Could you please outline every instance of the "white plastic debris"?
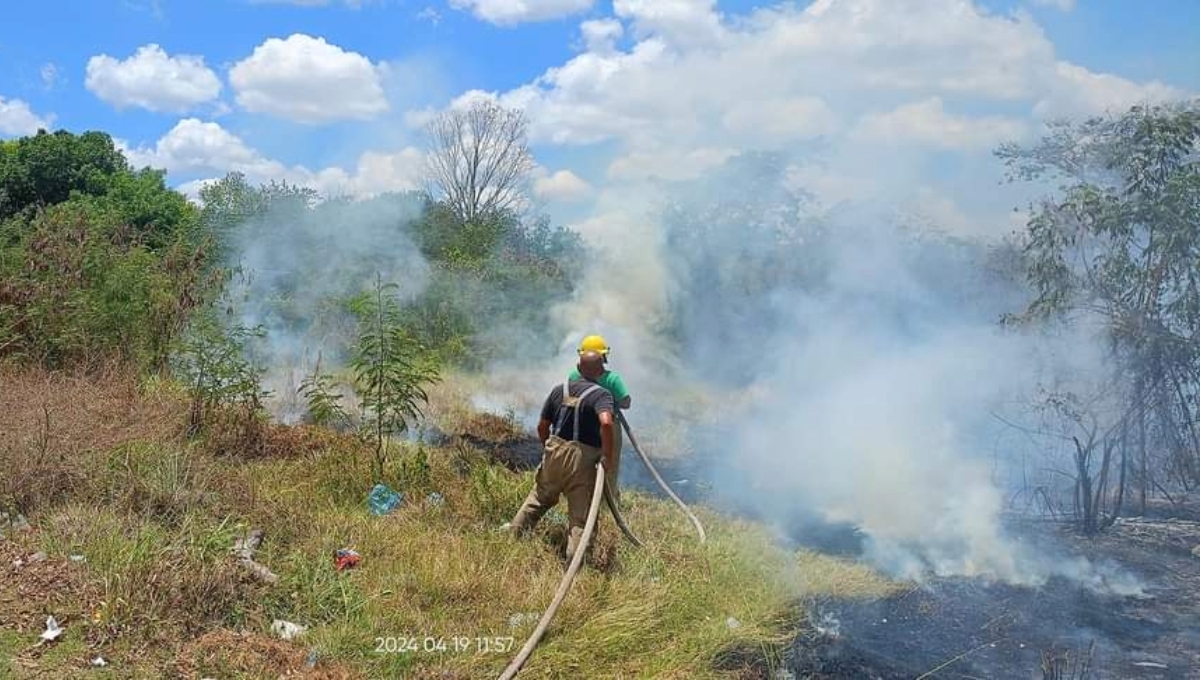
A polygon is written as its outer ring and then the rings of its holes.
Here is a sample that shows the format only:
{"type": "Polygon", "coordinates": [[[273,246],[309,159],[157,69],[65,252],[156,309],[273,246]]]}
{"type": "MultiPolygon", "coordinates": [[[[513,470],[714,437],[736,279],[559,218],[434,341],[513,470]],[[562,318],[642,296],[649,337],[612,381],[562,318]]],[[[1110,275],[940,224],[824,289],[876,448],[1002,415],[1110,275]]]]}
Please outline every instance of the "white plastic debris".
{"type": "Polygon", "coordinates": [[[48,642],[56,639],[61,635],[63,630],[53,616],[49,616],[46,622],[46,630],[40,635],[41,639],[48,642]]]}
{"type": "Polygon", "coordinates": [[[69,555],[70,561],[79,563],[86,561],[86,557],[82,555],[69,555]]]}
{"type": "Polygon", "coordinates": [[[284,620],[277,619],[273,621],[271,628],[272,633],[285,640],[291,640],[303,634],[307,629],[306,627],[284,620]]]}
{"type": "Polygon", "coordinates": [[[726,624],[729,629],[736,629],[741,627],[741,622],[733,617],[727,617],[726,624]]]}
{"type": "Polygon", "coordinates": [[[94,667],[104,667],[108,665],[108,662],[100,656],[98,656],[91,661],[91,665],[94,667]]]}
{"type": "Polygon", "coordinates": [[[38,551],[29,557],[28,563],[38,563],[46,560],[48,557],[46,553],[41,551],[38,551]]]}
{"type": "Polygon", "coordinates": [[[510,628],[516,628],[527,622],[534,623],[538,621],[541,616],[535,612],[527,612],[525,613],[517,613],[510,616],[508,620],[510,628]]]}
{"type": "Polygon", "coordinates": [[[1200,545],[1196,545],[1192,550],[1191,553],[1194,557],[1199,558],[1200,558],[1200,545]]]}

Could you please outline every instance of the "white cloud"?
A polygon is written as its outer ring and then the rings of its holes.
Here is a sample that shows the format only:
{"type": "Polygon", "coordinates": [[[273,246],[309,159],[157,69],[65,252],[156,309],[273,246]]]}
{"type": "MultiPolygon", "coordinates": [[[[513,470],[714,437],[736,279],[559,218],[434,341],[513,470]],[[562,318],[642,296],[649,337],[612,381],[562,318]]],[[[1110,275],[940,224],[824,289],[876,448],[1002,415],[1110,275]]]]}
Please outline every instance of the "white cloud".
{"type": "Polygon", "coordinates": [[[181,113],[218,98],[222,85],[216,74],[206,66],[202,57],[189,55],[169,56],[157,43],[139,47],[133,56],[120,60],[105,54],[94,56],[87,63],[85,86],[97,97],[119,109],[137,107],[157,112],[181,113]]]}
{"type": "Polygon", "coordinates": [[[559,170],[553,173],[547,173],[543,170],[539,175],[534,178],[533,191],[540,198],[550,201],[570,202],[583,200],[591,195],[593,191],[591,185],[570,170],[559,170]]]}
{"type": "Polygon", "coordinates": [[[522,23],[557,19],[586,11],[592,7],[594,0],[449,0],[450,6],[456,9],[469,11],[479,19],[495,24],[507,26],[522,23]]]}
{"type": "Polygon", "coordinates": [[[1185,98],[1189,95],[1182,90],[1157,81],[1138,83],[1111,74],[1095,73],[1083,67],[1060,60],[1048,77],[1051,84],[1046,90],[1045,95],[1034,108],[1036,114],[1043,117],[1071,116],[1084,115],[1109,111],[1117,112],[1139,103],[1151,103],[1185,98]]]}
{"type": "Polygon", "coordinates": [[[636,33],[643,37],[655,35],[664,36],[674,43],[697,45],[720,40],[726,33],[719,14],[715,10],[717,0],[613,0],[614,15],[633,22],[636,33]]]}
{"type": "Polygon", "coordinates": [[[610,164],[607,175],[611,179],[633,181],[652,179],[675,181],[694,179],[700,176],[705,172],[718,166],[738,153],[738,149],[730,147],[703,147],[697,148],[666,147],[633,151],[616,159],[610,164]]]}
{"type": "Polygon", "coordinates": [[[780,139],[807,139],[837,132],[840,127],[837,115],[821,98],[809,96],[797,96],[757,101],[749,100],[736,103],[721,120],[728,130],[741,134],[757,134],[780,139]]]}
{"type": "Polygon", "coordinates": [[[234,65],[228,76],[235,91],[238,104],[247,111],[266,114],[298,122],[313,124],[349,119],[368,120],[387,110],[388,105],[381,82],[380,69],[364,56],[328,43],[325,39],[302,34],[294,34],[285,39],[271,38],[256,47],[251,56],[234,65]]]}
{"type": "Polygon", "coordinates": [[[945,110],[940,97],[932,97],[919,102],[903,105],[889,112],[869,114],[860,119],[854,133],[867,142],[895,143],[914,142],[938,148],[972,151],[985,151],[995,147],[998,143],[1023,137],[1027,129],[1023,122],[998,116],[968,117],[950,115],[945,110]]]}
{"type": "Polygon", "coordinates": [[[132,148],[122,141],[119,145],[135,167],[149,166],[168,170],[171,175],[201,176],[206,179],[188,181],[181,189],[194,195],[208,178],[222,176],[229,172],[242,172],[253,183],[282,180],[312,188],[326,195],[337,194],[368,196],[389,191],[412,190],[417,188],[417,173],[421,164],[422,152],[411,147],[392,152],[369,151],[362,154],[352,170],[335,167],[312,170],[303,166],[289,166],[277,160],[267,158],[240,138],[216,123],[189,118],[181,121],[151,147],[132,148]]]}
{"type": "Polygon", "coordinates": [[[50,129],[54,120],[53,116],[40,116],[34,113],[28,104],[21,100],[0,98],[0,135],[11,136],[23,136],[35,134],[39,129],[50,129]]]}
{"type": "MultiPolygon", "coordinates": [[[[609,143],[614,151],[606,169],[610,183],[691,177],[744,149],[800,151],[815,142],[831,159],[822,169],[810,169],[808,180],[842,196],[851,176],[900,200],[928,183],[916,169],[927,167],[930,153],[953,152],[972,159],[983,172],[996,168],[989,152],[1000,141],[1026,139],[1046,114],[1087,115],[1145,99],[1173,97],[1181,92],[1161,83],[1144,83],[1080,68],[1061,60],[1047,35],[1028,12],[992,13],[973,0],[814,0],[808,3],[783,3],[736,17],[722,15],[713,0],[613,0],[614,18],[584,20],[579,26],[579,52],[528,83],[503,92],[467,92],[453,105],[484,96],[527,111],[532,143],[567,146],[609,143]]],[[[965,205],[997,194],[992,177],[979,181],[978,197],[961,195],[976,189],[934,187],[965,205]]]]}
{"type": "MultiPolygon", "coordinates": [[[[720,18],[708,0],[615,0],[615,11],[633,23],[641,39],[628,49],[616,49],[617,24],[591,21],[580,26],[588,49],[523,86],[497,95],[506,104],[527,108],[532,118],[535,141],[564,144],[618,140],[637,147],[649,142],[700,143],[723,128],[741,147],[828,132],[865,114],[933,98],[1012,107],[1047,100],[1094,109],[1121,88],[1101,86],[1075,74],[1056,58],[1054,46],[1028,15],[1003,16],[987,13],[968,0],[818,0],[801,9],[788,5],[765,9],[734,21],[720,18]]],[[[1108,76],[1137,92],[1155,88],[1108,76]]]]}
{"type": "Polygon", "coordinates": [[[609,54],[614,51],[616,41],[624,35],[624,26],[616,19],[586,20],[580,26],[580,31],[587,51],[596,53],[609,54]]]}

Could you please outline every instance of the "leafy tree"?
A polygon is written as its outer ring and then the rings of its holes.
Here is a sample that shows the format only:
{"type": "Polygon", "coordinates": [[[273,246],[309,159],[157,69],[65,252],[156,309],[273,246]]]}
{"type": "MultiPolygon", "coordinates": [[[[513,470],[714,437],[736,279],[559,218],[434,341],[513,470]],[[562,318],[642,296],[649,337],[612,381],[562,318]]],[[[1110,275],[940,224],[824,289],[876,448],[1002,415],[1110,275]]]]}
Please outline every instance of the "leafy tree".
{"type": "Polygon", "coordinates": [[[64,202],[75,192],[91,195],[100,195],[108,191],[111,177],[129,171],[129,166],[109,135],[99,132],[88,132],[78,135],[62,130],[51,133],[41,130],[34,136],[24,137],[0,146],[0,220],[31,210],[64,202]]]}
{"type": "Polygon", "coordinates": [[[1111,431],[1123,444],[1136,441],[1143,510],[1148,486],[1163,486],[1154,480],[1155,468],[1186,490],[1200,484],[1200,437],[1195,423],[1200,386],[1200,203],[1200,100],[1167,105],[1134,107],[1122,114],[1053,124],[1048,135],[1030,149],[1008,143],[996,151],[1016,180],[1060,180],[1060,194],[1042,199],[1032,210],[1022,244],[1026,277],[1036,294],[1030,306],[1007,320],[1012,323],[1069,323],[1090,319],[1100,319],[1107,335],[1114,373],[1127,396],[1125,413],[1115,416],[1124,426],[1111,431]],[[1168,456],[1156,464],[1148,456],[1156,443],[1168,456]]]}

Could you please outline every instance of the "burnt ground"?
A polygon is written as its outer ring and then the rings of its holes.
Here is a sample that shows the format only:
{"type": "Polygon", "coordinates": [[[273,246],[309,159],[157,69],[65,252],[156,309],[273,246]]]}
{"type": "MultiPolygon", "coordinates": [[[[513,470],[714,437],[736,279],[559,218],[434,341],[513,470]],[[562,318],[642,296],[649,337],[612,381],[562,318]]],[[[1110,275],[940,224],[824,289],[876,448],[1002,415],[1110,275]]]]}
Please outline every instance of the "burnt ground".
{"type": "Polygon", "coordinates": [[[799,678],[1121,678],[1200,678],[1200,559],[1190,553],[1200,542],[1200,523],[1176,520],[1129,520],[1121,521],[1095,540],[1078,537],[1060,525],[1043,524],[1024,528],[1027,539],[1099,561],[1110,561],[1140,579],[1144,593],[1129,597],[1101,593],[1060,577],[1038,588],[989,583],[979,579],[939,578],[880,601],[857,603],[813,603],[809,610],[819,630],[806,631],[796,640],[789,668],[799,678]]]}
{"type": "MultiPolygon", "coordinates": [[[[933,578],[886,599],[864,602],[805,602],[813,628],[799,632],[786,661],[791,677],[819,680],[842,678],[891,680],[900,678],[1082,680],[1200,679],[1200,556],[1191,554],[1200,544],[1200,505],[1150,508],[1144,519],[1124,518],[1095,538],[1081,537],[1062,524],[1043,521],[1012,521],[1009,528],[1050,560],[1082,556],[1133,575],[1143,587],[1139,595],[1123,596],[1084,586],[1080,581],[1056,577],[1039,588],[1008,585],[975,578],[933,578]]],[[[712,457],[683,459],[653,459],[658,470],[685,502],[702,502],[739,515],[754,516],[754,512],[702,480],[739,474],[712,457]]],[[[518,436],[497,424],[450,438],[469,443],[514,470],[535,468],[541,454],[535,438],[518,436]]],[[[849,557],[861,556],[866,540],[853,526],[824,524],[811,517],[792,517],[790,537],[796,545],[849,557]]],[[[627,444],[621,484],[627,488],[657,493],[656,486],[627,444]]]]}

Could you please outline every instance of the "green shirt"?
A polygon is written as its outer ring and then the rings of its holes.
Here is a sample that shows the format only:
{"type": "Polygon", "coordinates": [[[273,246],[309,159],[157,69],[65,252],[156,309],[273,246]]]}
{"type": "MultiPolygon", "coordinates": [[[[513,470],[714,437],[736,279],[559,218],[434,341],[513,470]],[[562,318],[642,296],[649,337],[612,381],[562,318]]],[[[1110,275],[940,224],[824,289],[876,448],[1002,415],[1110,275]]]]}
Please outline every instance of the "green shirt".
{"type": "MultiPolygon", "coordinates": [[[[608,370],[595,382],[610,392],[615,402],[619,402],[630,395],[621,377],[614,371],[608,370]]],[[[580,372],[577,367],[570,372],[569,380],[577,380],[582,379],[580,372]]]]}

